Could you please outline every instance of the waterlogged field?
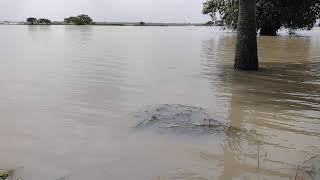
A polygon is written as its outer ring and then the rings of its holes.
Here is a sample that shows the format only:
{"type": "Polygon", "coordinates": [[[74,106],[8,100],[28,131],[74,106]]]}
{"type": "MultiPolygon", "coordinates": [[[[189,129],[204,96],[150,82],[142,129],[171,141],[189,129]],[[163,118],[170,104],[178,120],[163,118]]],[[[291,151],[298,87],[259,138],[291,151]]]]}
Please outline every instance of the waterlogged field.
{"type": "Polygon", "coordinates": [[[201,27],[136,27],[56,26],[0,26],[0,169],[17,168],[13,179],[58,179],[64,177],[72,180],[105,179],[121,180],[214,179],[264,179],[277,180],[296,179],[300,177],[311,178],[302,170],[320,155],[320,30],[316,28],[311,31],[298,32],[298,36],[290,37],[283,31],[279,37],[258,37],[261,72],[237,72],[232,69],[234,49],[235,34],[222,31],[217,28],[201,27]],[[160,133],[152,129],[142,130],[135,128],[141,121],[134,117],[135,113],[159,104],[175,104],[203,108],[225,123],[236,129],[247,133],[243,136],[237,131],[228,136],[217,134],[160,133]]]}

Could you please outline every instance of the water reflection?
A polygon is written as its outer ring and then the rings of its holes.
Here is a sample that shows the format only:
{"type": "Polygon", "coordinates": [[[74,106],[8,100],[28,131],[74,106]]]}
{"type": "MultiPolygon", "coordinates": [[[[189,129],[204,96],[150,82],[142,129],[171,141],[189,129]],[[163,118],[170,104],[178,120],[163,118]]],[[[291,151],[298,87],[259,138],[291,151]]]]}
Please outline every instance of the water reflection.
{"type": "MultiPolygon", "coordinates": [[[[212,88],[215,91],[219,91],[220,100],[229,99],[229,110],[226,117],[231,125],[240,129],[251,129],[258,132],[262,136],[260,141],[261,145],[258,146],[257,141],[248,146],[248,138],[244,141],[238,138],[227,139],[223,148],[224,152],[221,156],[212,154],[208,155],[213,159],[222,161],[224,169],[221,179],[231,179],[240,177],[247,173],[258,174],[262,176],[271,176],[287,178],[292,178],[292,172],[288,171],[280,171],[274,167],[292,169],[299,165],[299,161],[291,157],[303,156],[307,150],[309,154],[316,153],[310,144],[310,136],[317,138],[313,143],[319,143],[319,123],[320,95],[319,91],[320,87],[318,83],[320,77],[315,69],[319,69],[320,64],[317,53],[314,53],[314,43],[310,37],[259,37],[259,51],[262,69],[258,72],[246,72],[236,71],[232,70],[234,35],[227,36],[219,36],[220,38],[203,41],[204,62],[203,75],[211,80],[212,88]],[[262,165],[258,172],[256,160],[259,160],[262,165]],[[309,148],[299,151],[298,146],[309,146],[309,148]],[[279,158],[277,154],[282,152],[286,155],[279,158]],[[258,148],[261,157],[257,158],[258,148]],[[295,134],[295,136],[290,138],[288,134],[295,134]],[[297,143],[297,138],[300,139],[297,143]]],[[[251,135],[256,136],[251,130],[251,135]]]]}

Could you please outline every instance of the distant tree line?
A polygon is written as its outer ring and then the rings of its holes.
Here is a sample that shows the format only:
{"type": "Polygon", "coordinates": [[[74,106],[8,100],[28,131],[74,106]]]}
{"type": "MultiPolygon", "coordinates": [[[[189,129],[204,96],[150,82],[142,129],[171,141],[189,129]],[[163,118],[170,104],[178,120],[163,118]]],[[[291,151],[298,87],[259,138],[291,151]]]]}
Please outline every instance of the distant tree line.
{"type": "Polygon", "coordinates": [[[48,25],[52,24],[51,20],[43,18],[39,18],[39,19],[32,17],[28,17],[30,18],[27,18],[26,22],[31,25],[48,25]]]}
{"type": "Polygon", "coordinates": [[[91,17],[87,16],[89,15],[81,14],[83,15],[79,15],[75,17],[73,16],[69,17],[64,19],[64,22],[67,24],[82,25],[87,25],[94,24],[94,23],[91,17]]]}
{"type": "MultiPolygon", "coordinates": [[[[92,18],[87,15],[83,14],[76,16],[72,16],[64,19],[64,23],[66,24],[79,25],[87,25],[94,24],[92,18]]],[[[26,19],[26,22],[30,25],[48,25],[52,24],[51,20],[43,18],[40,18],[38,19],[34,17],[30,17],[26,19]]]]}

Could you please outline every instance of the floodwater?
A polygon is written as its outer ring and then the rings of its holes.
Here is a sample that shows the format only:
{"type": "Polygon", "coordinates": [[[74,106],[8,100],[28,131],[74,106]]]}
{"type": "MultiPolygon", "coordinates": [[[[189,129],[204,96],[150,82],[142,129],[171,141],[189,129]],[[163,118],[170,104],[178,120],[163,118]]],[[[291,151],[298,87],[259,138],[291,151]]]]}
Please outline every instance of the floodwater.
{"type": "Polygon", "coordinates": [[[0,26],[0,169],[17,168],[15,177],[21,177],[25,180],[53,180],[63,177],[73,180],[102,179],[123,180],[211,179],[227,180],[232,179],[259,179],[282,180],[295,178],[298,166],[302,166],[305,161],[320,153],[320,29],[316,28],[309,32],[305,31],[299,32],[298,36],[290,37],[283,31],[279,37],[258,37],[261,68],[260,72],[237,72],[232,69],[234,49],[235,35],[212,27],[136,27],[60,26],[0,26]],[[150,106],[158,104],[178,104],[205,108],[234,127],[250,131],[257,138],[253,142],[235,136],[230,138],[168,133],[158,133],[154,131],[140,131],[134,128],[139,122],[132,119],[132,114],[150,106]]]}

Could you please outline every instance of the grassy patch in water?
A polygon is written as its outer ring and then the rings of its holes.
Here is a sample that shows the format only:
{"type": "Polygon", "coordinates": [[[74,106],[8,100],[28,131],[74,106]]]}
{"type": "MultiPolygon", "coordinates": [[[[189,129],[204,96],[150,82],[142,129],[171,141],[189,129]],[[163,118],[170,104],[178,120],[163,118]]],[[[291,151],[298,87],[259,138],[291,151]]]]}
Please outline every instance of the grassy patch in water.
{"type": "Polygon", "coordinates": [[[5,180],[9,178],[9,177],[13,175],[15,170],[0,170],[0,180],[5,180]]]}
{"type": "MultiPolygon", "coordinates": [[[[17,170],[13,169],[15,170],[4,170],[0,169],[0,180],[7,180],[14,175],[15,171],[17,170]]],[[[56,180],[65,180],[69,179],[65,176],[61,177],[56,180]]],[[[17,180],[23,180],[22,178],[18,178],[17,180]]]]}

